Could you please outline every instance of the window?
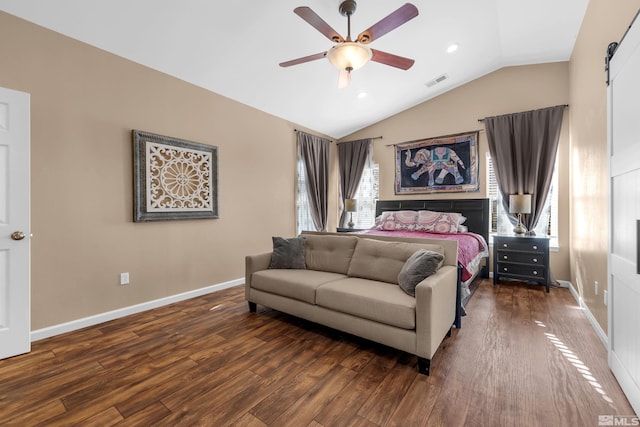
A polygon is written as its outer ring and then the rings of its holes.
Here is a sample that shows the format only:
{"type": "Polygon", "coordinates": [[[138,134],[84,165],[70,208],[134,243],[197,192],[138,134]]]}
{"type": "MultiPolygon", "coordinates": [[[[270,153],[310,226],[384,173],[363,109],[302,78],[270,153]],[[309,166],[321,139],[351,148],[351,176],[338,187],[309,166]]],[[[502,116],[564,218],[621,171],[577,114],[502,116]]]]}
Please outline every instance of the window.
{"type": "Polygon", "coordinates": [[[310,214],[309,202],[307,194],[306,177],[305,165],[303,159],[299,156],[297,163],[297,189],[296,206],[297,218],[296,222],[297,226],[297,234],[300,234],[304,230],[311,231],[315,231],[316,227],[310,214]]]}
{"type": "Polygon", "coordinates": [[[379,196],[379,165],[373,162],[372,149],[370,148],[367,160],[365,164],[362,176],[355,196],[354,197],[357,201],[357,207],[358,211],[353,213],[354,228],[371,228],[375,222],[375,209],[376,201],[379,196]]]}
{"type": "MultiPolygon", "coordinates": [[[[502,233],[508,234],[512,233],[513,227],[503,206],[493,168],[492,159],[487,151],[487,182],[488,184],[487,195],[490,201],[491,234],[502,233]]],[[[557,247],[558,225],[558,200],[557,187],[558,189],[557,159],[555,162],[551,186],[538,223],[534,230],[537,235],[548,235],[551,239],[550,246],[557,247]]]]}
{"type": "MultiPolygon", "coordinates": [[[[372,154],[372,150],[370,150],[355,197],[358,211],[353,213],[354,228],[370,228],[374,225],[375,219],[375,205],[379,195],[379,168],[378,164],[373,162],[372,154]]],[[[296,232],[299,234],[304,230],[317,230],[310,214],[305,175],[306,177],[306,173],[304,163],[302,159],[298,157],[297,166],[297,187],[296,202],[297,224],[296,232]]]]}

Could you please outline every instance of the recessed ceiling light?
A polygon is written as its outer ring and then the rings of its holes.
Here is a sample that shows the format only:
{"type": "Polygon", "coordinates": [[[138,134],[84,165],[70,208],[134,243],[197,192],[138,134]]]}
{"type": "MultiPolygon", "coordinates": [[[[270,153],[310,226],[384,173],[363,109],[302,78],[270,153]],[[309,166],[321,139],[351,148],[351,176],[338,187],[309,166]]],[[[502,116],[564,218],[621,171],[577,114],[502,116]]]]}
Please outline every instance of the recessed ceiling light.
{"type": "Polygon", "coordinates": [[[359,93],[358,93],[357,97],[359,98],[357,99],[362,99],[366,98],[368,94],[366,93],[368,92],[361,92],[359,93]]]}
{"type": "Polygon", "coordinates": [[[451,53],[450,54],[455,52],[458,50],[459,46],[457,43],[453,43],[447,47],[447,53],[451,53]]]}

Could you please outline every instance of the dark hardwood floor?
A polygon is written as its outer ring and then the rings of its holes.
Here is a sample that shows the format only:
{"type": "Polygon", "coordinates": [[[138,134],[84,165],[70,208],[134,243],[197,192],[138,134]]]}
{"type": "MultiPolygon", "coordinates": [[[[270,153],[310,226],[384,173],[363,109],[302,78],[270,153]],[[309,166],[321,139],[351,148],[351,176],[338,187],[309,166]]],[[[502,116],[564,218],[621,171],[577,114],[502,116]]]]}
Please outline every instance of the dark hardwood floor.
{"type": "Polygon", "coordinates": [[[0,361],[0,425],[58,425],[223,426],[422,426],[598,426],[598,415],[630,415],[634,413],[608,368],[606,351],[567,289],[557,288],[547,294],[543,287],[504,283],[495,287],[485,279],[467,306],[468,316],[463,319],[463,327],[446,338],[432,361],[430,377],[417,374],[416,357],[258,306],[258,313],[249,313],[241,286],[33,343],[32,353],[0,361]]]}

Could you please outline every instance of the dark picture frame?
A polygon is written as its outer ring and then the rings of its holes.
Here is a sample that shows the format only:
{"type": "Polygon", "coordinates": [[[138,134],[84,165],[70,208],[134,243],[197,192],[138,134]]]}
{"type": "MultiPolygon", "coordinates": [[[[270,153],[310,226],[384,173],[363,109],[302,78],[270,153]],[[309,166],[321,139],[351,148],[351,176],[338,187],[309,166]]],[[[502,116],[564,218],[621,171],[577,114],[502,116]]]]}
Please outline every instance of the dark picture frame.
{"type": "Polygon", "coordinates": [[[478,165],[478,131],[463,133],[419,140],[403,143],[395,145],[395,194],[441,193],[450,192],[479,192],[478,165]]]}
{"type": "Polygon", "coordinates": [[[134,168],[134,222],[204,219],[219,219],[218,206],[218,147],[132,129],[134,168]]]}

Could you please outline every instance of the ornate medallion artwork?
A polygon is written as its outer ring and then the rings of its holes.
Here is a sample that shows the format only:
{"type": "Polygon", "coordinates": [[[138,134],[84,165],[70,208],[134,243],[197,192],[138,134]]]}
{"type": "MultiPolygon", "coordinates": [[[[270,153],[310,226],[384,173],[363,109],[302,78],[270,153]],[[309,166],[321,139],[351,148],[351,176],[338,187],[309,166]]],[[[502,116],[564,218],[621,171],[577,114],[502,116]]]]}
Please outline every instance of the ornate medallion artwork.
{"type": "Polygon", "coordinates": [[[211,178],[209,174],[211,167],[211,154],[192,150],[174,148],[167,145],[148,142],[146,152],[148,160],[147,165],[147,200],[149,212],[157,211],[158,212],[174,210],[206,210],[211,208],[211,178]]]}
{"type": "Polygon", "coordinates": [[[167,137],[134,130],[133,135],[135,159],[134,163],[135,199],[134,221],[218,218],[217,205],[217,147],[167,137]]]}

